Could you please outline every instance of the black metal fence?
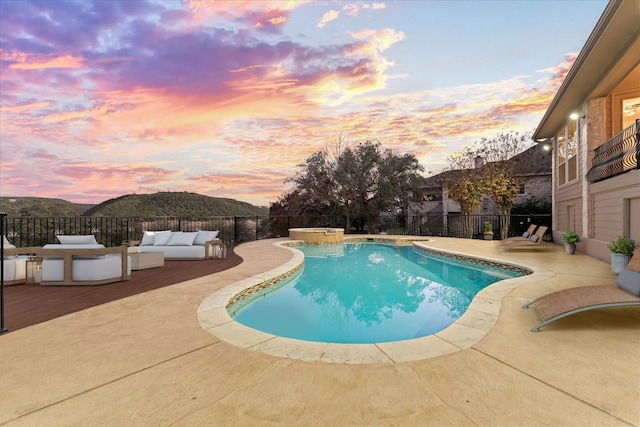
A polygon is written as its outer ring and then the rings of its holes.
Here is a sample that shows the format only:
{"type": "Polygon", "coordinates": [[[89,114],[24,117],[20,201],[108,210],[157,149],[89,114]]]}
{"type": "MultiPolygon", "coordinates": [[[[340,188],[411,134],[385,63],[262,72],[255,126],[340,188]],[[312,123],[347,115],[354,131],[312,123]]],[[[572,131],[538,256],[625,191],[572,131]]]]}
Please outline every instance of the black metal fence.
{"type": "MultiPolygon", "coordinates": [[[[120,246],[124,241],[141,240],[144,231],[170,230],[177,231],[220,230],[219,236],[230,247],[244,242],[279,237],[287,237],[289,228],[308,227],[345,227],[344,218],[323,216],[311,219],[289,216],[220,216],[222,217],[196,218],[155,217],[151,218],[119,217],[52,217],[44,218],[22,217],[7,217],[4,222],[3,233],[11,243],[18,247],[42,246],[48,243],[57,243],[56,235],[80,235],[91,234],[95,236],[98,242],[108,246],[120,246]]],[[[456,213],[445,215],[432,214],[408,216],[381,215],[377,221],[367,227],[360,224],[345,232],[351,234],[363,233],[453,237],[465,238],[462,214],[456,213]]],[[[532,224],[549,226],[545,239],[551,241],[551,215],[512,215],[508,235],[512,236],[521,234],[532,224]]],[[[494,239],[498,239],[500,235],[500,219],[498,215],[474,215],[473,220],[473,238],[483,238],[484,223],[488,221],[493,225],[494,239]]]]}

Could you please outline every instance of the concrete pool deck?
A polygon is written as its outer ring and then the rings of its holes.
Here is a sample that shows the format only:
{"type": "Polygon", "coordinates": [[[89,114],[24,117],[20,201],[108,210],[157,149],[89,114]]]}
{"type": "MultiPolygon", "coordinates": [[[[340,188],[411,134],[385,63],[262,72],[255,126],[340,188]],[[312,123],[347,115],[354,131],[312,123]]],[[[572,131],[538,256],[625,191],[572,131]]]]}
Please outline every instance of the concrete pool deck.
{"type": "Polygon", "coordinates": [[[0,378],[4,393],[0,403],[0,425],[127,425],[467,425],[640,425],[640,307],[624,307],[583,312],[546,326],[538,333],[529,332],[540,321],[535,310],[521,310],[523,303],[557,289],[615,282],[609,264],[578,253],[569,256],[559,245],[499,253],[494,241],[435,238],[431,247],[523,265],[536,271],[527,281],[486,296],[488,301],[477,307],[480,316],[495,324],[486,331],[470,320],[463,331],[452,331],[447,343],[481,329],[481,338],[470,338],[452,352],[435,356],[424,347],[425,356],[409,361],[390,359],[388,363],[326,363],[276,356],[230,344],[203,329],[197,311],[209,296],[228,286],[259,277],[292,261],[293,252],[273,245],[281,239],[252,242],[234,248],[245,262],[228,270],[98,306],[0,336],[0,378]]]}

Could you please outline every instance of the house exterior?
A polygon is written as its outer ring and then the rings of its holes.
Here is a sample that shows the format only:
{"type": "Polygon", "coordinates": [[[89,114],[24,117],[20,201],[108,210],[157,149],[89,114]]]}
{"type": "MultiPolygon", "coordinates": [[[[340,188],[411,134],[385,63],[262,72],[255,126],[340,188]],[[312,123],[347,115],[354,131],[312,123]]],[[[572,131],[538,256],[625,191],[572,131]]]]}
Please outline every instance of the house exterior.
{"type": "MultiPolygon", "coordinates": [[[[520,203],[532,197],[545,201],[552,202],[552,178],[551,174],[552,160],[551,152],[540,146],[536,145],[515,156],[507,161],[514,163],[515,176],[520,177],[523,182],[521,193],[516,196],[514,203],[520,203]]],[[[417,206],[415,214],[436,214],[447,215],[451,213],[461,213],[459,204],[448,197],[447,184],[454,179],[457,171],[446,171],[425,179],[421,188],[423,202],[417,206]]],[[[489,196],[485,196],[481,201],[481,205],[474,215],[498,215],[499,211],[489,196]]],[[[480,168],[484,165],[480,162],[475,166],[480,168]]]]}
{"type": "Polygon", "coordinates": [[[583,238],[578,247],[579,251],[606,261],[611,260],[606,244],[622,234],[640,243],[640,171],[638,167],[640,120],[640,0],[611,0],[607,6],[534,133],[533,138],[542,145],[551,142],[553,155],[552,194],[554,241],[561,241],[562,233],[573,230],[583,238]]]}

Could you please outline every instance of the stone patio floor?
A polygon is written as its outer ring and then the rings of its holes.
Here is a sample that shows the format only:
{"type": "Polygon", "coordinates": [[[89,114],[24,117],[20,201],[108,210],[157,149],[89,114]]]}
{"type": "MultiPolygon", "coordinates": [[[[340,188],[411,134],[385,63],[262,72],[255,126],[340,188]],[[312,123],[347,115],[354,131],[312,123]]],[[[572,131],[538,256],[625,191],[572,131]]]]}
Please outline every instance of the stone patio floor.
{"type": "Polygon", "coordinates": [[[274,244],[286,239],[263,240],[240,245],[234,249],[245,261],[229,270],[104,304],[0,336],[0,382],[3,396],[0,400],[0,425],[21,426],[134,426],[379,425],[462,426],[471,425],[640,426],[640,307],[627,307],[593,310],[562,319],[534,333],[529,330],[540,322],[535,309],[523,310],[520,306],[539,296],[563,288],[611,283],[616,281],[609,264],[579,253],[569,256],[559,244],[500,252],[495,241],[436,238],[426,246],[522,265],[533,269],[535,274],[487,289],[479,295],[465,321],[438,334],[441,350],[431,352],[428,347],[378,348],[386,358],[367,359],[358,346],[334,348],[327,346],[314,356],[295,344],[283,351],[276,338],[255,342],[227,338],[213,318],[201,315],[212,295],[223,293],[225,287],[254,282],[294,263],[295,253],[274,244]]]}

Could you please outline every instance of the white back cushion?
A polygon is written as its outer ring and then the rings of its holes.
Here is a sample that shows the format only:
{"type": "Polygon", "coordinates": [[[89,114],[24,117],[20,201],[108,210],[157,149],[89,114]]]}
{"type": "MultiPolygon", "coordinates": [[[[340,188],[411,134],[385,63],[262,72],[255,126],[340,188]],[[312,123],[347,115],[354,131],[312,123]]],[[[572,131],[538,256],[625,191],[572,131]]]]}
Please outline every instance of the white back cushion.
{"type": "Polygon", "coordinates": [[[2,235],[3,245],[5,249],[12,249],[16,247],[10,243],[7,239],[5,235],[2,235]]]}
{"type": "Polygon", "coordinates": [[[197,232],[197,235],[195,239],[193,244],[196,245],[204,245],[207,241],[211,241],[215,239],[216,239],[217,235],[218,235],[219,231],[208,231],[202,230],[197,232]]]}
{"type": "Polygon", "coordinates": [[[196,237],[198,233],[196,232],[173,232],[171,237],[167,245],[170,246],[192,246],[196,237]]]}
{"type": "Polygon", "coordinates": [[[154,244],[155,238],[155,232],[151,231],[145,231],[143,235],[143,237],[141,241],[140,246],[151,246],[154,244]]]}
{"type": "Polygon", "coordinates": [[[80,236],[72,235],[58,235],[57,238],[61,244],[97,244],[95,236],[91,235],[78,235],[80,236]]]}
{"type": "Polygon", "coordinates": [[[173,233],[170,231],[162,231],[158,232],[155,232],[153,245],[156,246],[166,246],[170,239],[173,233]]]}

